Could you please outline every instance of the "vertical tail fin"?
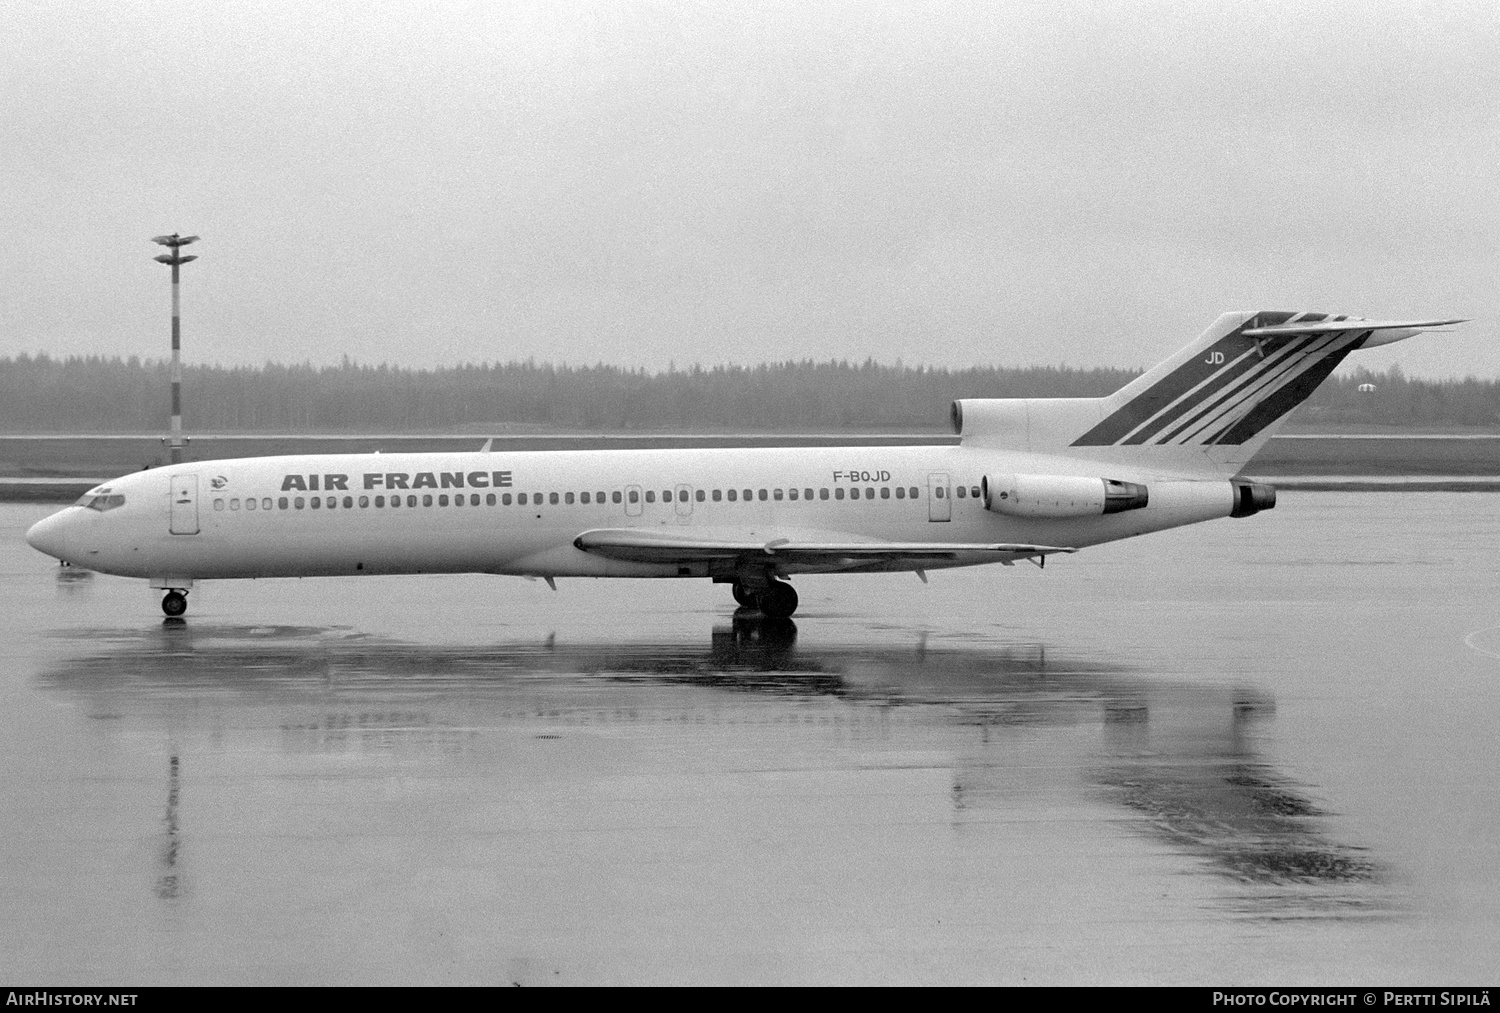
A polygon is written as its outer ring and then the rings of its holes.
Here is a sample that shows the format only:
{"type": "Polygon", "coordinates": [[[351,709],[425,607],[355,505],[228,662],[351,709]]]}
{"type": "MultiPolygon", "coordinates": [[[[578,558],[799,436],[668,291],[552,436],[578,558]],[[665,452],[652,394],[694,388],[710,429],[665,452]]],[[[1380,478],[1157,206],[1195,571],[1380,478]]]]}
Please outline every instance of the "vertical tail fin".
{"type": "MultiPolygon", "coordinates": [[[[1226,313],[1195,341],[1111,396],[1099,399],[1027,400],[1025,411],[1028,450],[1056,452],[1070,447],[1077,456],[1131,463],[1141,467],[1234,474],[1258,451],[1295,407],[1303,402],[1353,350],[1403,339],[1425,329],[1461,322],[1456,320],[1381,322],[1325,314],[1266,311],[1226,313]]],[[[954,417],[981,420],[992,412],[960,407],[954,417]]],[[[996,419],[1017,414],[1013,408],[992,413],[996,419]]]]}

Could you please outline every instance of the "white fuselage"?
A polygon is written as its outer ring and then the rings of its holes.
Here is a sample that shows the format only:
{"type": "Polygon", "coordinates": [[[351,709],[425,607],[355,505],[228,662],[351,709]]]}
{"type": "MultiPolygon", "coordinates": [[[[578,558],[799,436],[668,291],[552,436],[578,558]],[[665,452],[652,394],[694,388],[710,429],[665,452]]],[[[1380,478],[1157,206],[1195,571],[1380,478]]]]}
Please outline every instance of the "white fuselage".
{"type": "MultiPolygon", "coordinates": [[[[595,529],[648,529],[732,542],[767,540],[975,543],[1018,542],[1080,547],[1231,514],[1233,492],[1227,480],[1156,474],[1069,457],[1049,457],[959,446],[554,451],[296,456],[186,463],[127,475],[95,490],[124,499],[110,510],[72,506],[41,522],[27,536],[33,545],[70,563],[106,573],[149,578],[160,587],[186,587],[207,578],[480,572],[541,576],[704,577],[717,575],[703,562],[663,563],[612,559],[576,548],[578,535],[595,529]],[[1149,506],[1120,514],[1061,518],[1012,517],[989,511],[977,494],[984,476],[1004,470],[1094,476],[1149,484],[1149,506]]],[[[994,561],[994,554],[960,555],[946,562],[908,565],[898,561],[863,569],[919,569],[994,561]]],[[[774,575],[839,570],[839,566],[778,566],[774,575]]]]}

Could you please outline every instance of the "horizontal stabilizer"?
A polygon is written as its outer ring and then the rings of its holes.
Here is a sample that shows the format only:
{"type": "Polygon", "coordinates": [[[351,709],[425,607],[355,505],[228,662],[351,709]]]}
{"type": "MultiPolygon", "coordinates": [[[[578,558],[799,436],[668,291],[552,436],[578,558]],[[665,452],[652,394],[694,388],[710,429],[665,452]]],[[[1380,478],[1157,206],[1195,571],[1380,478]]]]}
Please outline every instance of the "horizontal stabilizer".
{"type": "Polygon", "coordinates": [[[1294,335],[1394,330],[1420,331],[1468,322],[1463,318],[1455,319],[1419,321],[1374,321],[1355,319],[1329,320],[1298,323],[1285,323],[1267,326],[1246,328],[1240,332],[1248,337],[1257,338],[1294,335]]]}

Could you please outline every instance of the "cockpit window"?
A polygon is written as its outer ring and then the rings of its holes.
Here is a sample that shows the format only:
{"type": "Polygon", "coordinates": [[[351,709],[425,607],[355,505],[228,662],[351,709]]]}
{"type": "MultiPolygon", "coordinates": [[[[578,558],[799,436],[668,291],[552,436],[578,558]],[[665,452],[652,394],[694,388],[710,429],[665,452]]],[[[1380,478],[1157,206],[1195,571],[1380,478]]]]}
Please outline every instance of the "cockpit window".
{"type": "Polygon", "coordinates": [[[104,495],[89,493],[78,500],[75,505],[103,512],[121,507],[125,504],[125,496],[121,494],[110,494],[104,495]]]}

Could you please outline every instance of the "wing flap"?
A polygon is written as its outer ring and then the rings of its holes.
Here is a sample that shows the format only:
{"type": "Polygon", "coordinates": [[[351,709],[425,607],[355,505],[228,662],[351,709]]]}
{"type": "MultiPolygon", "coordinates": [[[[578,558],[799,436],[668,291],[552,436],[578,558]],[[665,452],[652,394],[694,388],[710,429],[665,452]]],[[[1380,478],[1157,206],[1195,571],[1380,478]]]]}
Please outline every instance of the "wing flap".
{"type": "Polygon", "coordinates": [[[578,549],[610,558],[635,562],[682,563],[751,558],[800,564],[845,567],[883,560],[932,561],[952,560],[961,556],[990,555],[997,561],[1039,557],[1054,553],[1074,553],[1077,548],[1016,543],[961,543],[866,541],[797,541],[783,537],[765,541],[695,537],[636,529],[598,529],[581,533],[573,542],[578,549]]]}

